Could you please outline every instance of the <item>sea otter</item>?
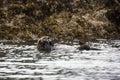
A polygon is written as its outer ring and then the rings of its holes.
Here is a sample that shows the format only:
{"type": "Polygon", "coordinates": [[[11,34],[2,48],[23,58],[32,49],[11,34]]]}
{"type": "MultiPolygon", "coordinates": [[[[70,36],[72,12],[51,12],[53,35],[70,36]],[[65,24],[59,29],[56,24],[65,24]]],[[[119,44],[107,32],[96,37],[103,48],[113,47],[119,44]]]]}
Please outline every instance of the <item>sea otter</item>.
{"type": "Polygon", "coordinates": [[[79,46],[78,49],[81,50],[102,50],[97,48],[92,48],[87,44],[81,41],[79,41],[80,48],[79,46]]]}
{"type": "Polygon", "coordinates": [[[54,45],[53,40],[51,37],[47,36],[44,36],[40,38],[37,43],[37,49],[40,51],[51,51],[54,45]]]}

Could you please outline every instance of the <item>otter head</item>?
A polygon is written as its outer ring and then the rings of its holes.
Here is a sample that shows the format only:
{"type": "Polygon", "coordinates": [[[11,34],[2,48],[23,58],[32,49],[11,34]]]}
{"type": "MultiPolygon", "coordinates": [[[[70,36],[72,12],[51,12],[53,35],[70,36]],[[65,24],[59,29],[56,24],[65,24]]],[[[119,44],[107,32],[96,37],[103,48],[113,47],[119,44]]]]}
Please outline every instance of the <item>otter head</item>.
{"type": "Polygon", "coordinates": [[[44,36],[42,37],[38,40],[37,47],[39,51],[42,50],[46,51],[51,50],[51,49],[53,46],[53,42],[52,38],[51,38],[48,36],[44,36]]]}

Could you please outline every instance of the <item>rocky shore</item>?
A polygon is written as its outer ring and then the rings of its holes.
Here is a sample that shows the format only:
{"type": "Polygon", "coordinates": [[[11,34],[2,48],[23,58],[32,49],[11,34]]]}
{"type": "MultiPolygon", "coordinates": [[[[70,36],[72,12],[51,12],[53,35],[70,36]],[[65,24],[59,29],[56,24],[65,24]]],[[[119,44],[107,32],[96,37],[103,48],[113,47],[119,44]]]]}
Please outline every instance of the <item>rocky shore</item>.
{"type": "Polygon", "coordinates": [[[72,42],[75,39],[82,39],[86,41],[93,40],[97,38],[115,39],[119,39],[120,33],[120,1],[118,0],[107,0],[103,1],[97,0],[2,0],[0,4],[0,39],[3,40],[3,39],[10,40],[20,40],[18,41],[25,40],[23,41],[30,40],[37,40],[39,37],[47,35],[53,37],[58,41],[72,42]]]}

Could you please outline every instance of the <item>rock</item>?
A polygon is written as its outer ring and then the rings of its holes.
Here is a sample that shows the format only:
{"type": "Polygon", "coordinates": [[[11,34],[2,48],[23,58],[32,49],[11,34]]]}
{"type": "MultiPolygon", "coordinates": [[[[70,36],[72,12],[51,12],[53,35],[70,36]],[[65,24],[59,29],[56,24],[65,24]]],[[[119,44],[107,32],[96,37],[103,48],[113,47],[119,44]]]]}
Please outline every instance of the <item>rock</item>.
{"type": "Polygon", "coordinates": [[[83,45],[82,45],[77,49],[82,50],[90,50],[90,46],[89,46],[85,44],[83,45]]]}
{"type": "Polygon", "coordinates": [[[80,48],[79,46],[78,49],[81,50],[100,50],[102,49],[93,48],[91,47],[87,44],[81,41],[79,41],[80,48]]]}
{"type": "Polygon", "coordinates": [[[51,37],[47,36],[44,36],[40,38],[37,43],[37,49],[40,51],[51,51],[52,50],[54,45],[53,40],[51,37]]]}

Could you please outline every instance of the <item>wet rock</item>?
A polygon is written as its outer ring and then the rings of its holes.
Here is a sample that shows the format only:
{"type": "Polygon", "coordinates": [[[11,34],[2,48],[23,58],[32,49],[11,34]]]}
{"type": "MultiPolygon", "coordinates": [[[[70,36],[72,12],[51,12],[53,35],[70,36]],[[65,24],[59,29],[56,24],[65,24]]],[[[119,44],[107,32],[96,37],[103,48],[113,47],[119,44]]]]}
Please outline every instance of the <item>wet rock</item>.
{"type": "Polygon", "coordinates": [[[77,49],[82,50],[90,50],[90,46],[85,44],[83,45],[82,45],[77,49]]]}
{"type": "Polygon", "coordinates": [[[87,44],[81,41],[79,41],[80,48],[79,46],[78,49],[81,50],[100,50],[102,49],[94,48],[93,48],[87,44]]]}

